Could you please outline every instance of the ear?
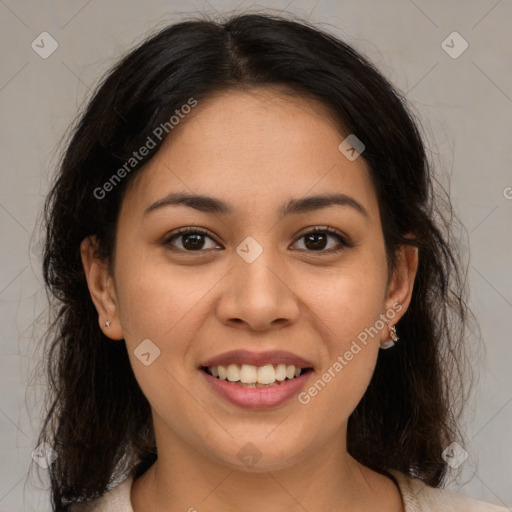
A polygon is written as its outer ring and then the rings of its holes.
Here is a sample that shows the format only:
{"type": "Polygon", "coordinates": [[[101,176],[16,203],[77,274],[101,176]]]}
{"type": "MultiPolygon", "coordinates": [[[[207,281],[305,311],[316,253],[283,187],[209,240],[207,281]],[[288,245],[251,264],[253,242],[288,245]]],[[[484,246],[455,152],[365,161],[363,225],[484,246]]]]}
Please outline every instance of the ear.
{"type": "Polygon", "coordinates": [[[403,245],[399,247],[396,256],[396,266],[389,281],[386,298],[386,311],[394,310],[396,314],[390,322],[389,326],[395,325],[405,313],[409,306],[412,295],[414,283],[418,267],[418,248],[410,245],[403,245]]]}
{"type": "Polygon", "coordinates": [[[95,236],[87,237],[82,241],[80,246],[82,262],[90,294],[94,304],[98,313],[98,320],[100,328],[107,337],[116,340],[120,340],[124,338],[119,316],[118,304],[115,291],[114,280],[111,274],[107,263],[97,257],[97,240],[95,236]],[[106,320],[110,322],[109,328],[104,325],[106,320]]]}

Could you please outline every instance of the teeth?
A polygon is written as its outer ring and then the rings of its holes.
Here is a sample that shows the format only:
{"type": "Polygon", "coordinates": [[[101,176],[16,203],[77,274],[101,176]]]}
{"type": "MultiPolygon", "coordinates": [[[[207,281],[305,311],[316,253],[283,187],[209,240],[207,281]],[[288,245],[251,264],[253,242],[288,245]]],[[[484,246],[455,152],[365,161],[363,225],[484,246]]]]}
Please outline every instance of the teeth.
{"type": "Polygon", "coordinates": [[[270,364],[262,366],[256,366],[248,364],[243,364],[240,366],[236,364],[230,364],[226,367],[221,365],[217,366],[208,367],[208,372],[212,375],[222,380],[227,380],[231,382],[238,382],[246,387],[257,387],[256,384],[271,385],[283,381],[287,378],[292,379],[301,375],[301,368],[294,365],[277,364],[276,366],[270,364]]]}
{"type": "Polygon", "coordinates": [[[227,380],[231,382],[235,382],[240,380],[240,370],[238,366],[234,364],[230,364],[227,368],[226,375],[227,373],[227,380]]]}
{"type": "Polygon", "coordinates": [[[240,382],[247,384],[251,384],[257,382],[258,378],[258,368],[252,365],[242,364],[240,372],[240,382]]]}
{"type": "Polygon", "coordinates": [[[286,365],[284,364],[278,364],[276,368],[275,375],[276,380],[281,381],[285,380],[286,378],[286,365]]]}
{"type": "Polygon", "coordinates": [[[263,384],[267,384],[274,383],[276,379],[275,378],[275,371],[273,365],[266,365],[258,368],[257,382],[263,384]]]}
{"type": "MultiPolygon", "coordinates": [[[[222,380],[226,380],[227,378],[227,373],[225,367],[221,366],[218,366],[217,368],[218,374],[218,378],[222,380]]],[[[213,376],[213,369],[217,367],[211,367],[212,374],[213,376]]]]}

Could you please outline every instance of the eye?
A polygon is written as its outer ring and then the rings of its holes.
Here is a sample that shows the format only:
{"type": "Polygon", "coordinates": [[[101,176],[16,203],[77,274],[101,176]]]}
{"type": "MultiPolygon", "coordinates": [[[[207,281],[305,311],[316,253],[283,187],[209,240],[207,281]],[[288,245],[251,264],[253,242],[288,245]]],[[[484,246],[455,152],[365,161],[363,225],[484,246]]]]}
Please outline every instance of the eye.
{"type": "MultiPolygon", "coordinates": [[[[341,234],[336,230],[328,226],[318,226],[300,236],[297,241],[304,239],[304,244],[307,249],[299,249],[308,252],[316,252],[333,253],[338,252],[347,247],[353,247],[353,245],[341,234]],[[325,250],[328,244],[329,238],[337,240],[338,244],[325,250]]],[[[183,227],[168,236],[161,244],[185,252],[200,252],[204,249],[221,248],[204,228],[192,227],[183,227]],[[205,247],[205,242],[206,238],[214,242],[213,247],[205,247]],[[181,242],[178,246],[173,243],[177,240],[181,242]]]]}
{"type": "Polygon", "coordinates": [[[176,233],[172,234],[163,241],[163,245],[175,247],[176,249],[188,252],[199,252],[204,249],[206,237],[214,242],[216,241],[209,235],[207,231],[201,228],[184,227],[179,229],[176,233]],[[177,247],[173,244],[174,240],[181,240],[181,247],[177,247]]]}
{"type": "Polygon", "coordinates": [[[353,247],[353,245],[347,241],[347,239],[336,230],[327,226],[318,226],[313,229],[301,235],[298,240],[305,239],[304,244],[310,250],[306,252],[324,252],[331,253],[338,252],[347,247],[353,247]],[[328,240],[329,238],[338,240],[338,244],[326,250],[324,250],[328,244],[328,240]]]}

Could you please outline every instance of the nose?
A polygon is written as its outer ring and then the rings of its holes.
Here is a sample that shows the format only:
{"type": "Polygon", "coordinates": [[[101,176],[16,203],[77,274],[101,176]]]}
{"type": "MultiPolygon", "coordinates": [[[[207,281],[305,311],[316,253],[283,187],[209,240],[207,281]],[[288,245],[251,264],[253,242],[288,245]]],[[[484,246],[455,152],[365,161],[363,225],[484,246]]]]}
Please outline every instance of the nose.
{"type": "Polygon", "coordinates": [[[286,273],[278,259],[271,254],[271,250],[265,248],[258,258],[250,264],[237,254],[234,257],[233,265],[223,281],[221,296],[217,304],[216,312],[220,321],[226,325],[244,327],[254,331],[265,331],[283,327],[296,321],[300,311],[298,298],[294,292],[292,283],[287,282],[286,273]]]}

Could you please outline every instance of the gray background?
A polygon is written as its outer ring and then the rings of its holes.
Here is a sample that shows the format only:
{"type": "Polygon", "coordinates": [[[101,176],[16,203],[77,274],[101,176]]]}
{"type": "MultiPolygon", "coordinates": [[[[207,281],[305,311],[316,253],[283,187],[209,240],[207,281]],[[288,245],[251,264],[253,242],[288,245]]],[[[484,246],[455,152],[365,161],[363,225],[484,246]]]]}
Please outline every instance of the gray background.
{"type": "MultiPolygon", "coordinates": [[[[0,102],[1,116],[0,231],[1,235],[0,256],[0,511],[49,510],[45,480],[26,474],[42,417],[41,401],[44,391],[40,378],[30,379],[39,356],[37,339],[45,325],[46,301],[40,272],[39,211],[57,160],[59,144],[79,108],[101,76],[129,47],[165,24],[180,20],[186,12],[207,13],[265,9],[277,13],[283,9],[314,21],[350,43],[376,63],[380,70],[405,93],[421,118],[429,147],[443,183],[450,179],[453,204],[469,234],[468,273],[471,289],[471,304],[481,326],[485,350],[473,350],[473,359],[480,379],[465,422],[468,458],[459,468],[460,478],[448,485],[464,494],[512,508],[512,388],[511,384],[512,252],[512,164],[510,119],[512,112],[512,4],[510,0],[455,1],[397,0],[382,2],[325,0],[286,2],[167,1],[44,1],[0,0],[0,102]],[[30,45],[45,30],[58,42],[58,49],[46,59],[41,58],[30,45]],[[453,59],[440,44],[455,30],[470,44],[467,50],[453,59]]],[[[454,53],[462,48],[459,41],[447,39],[454,53]]]]}

